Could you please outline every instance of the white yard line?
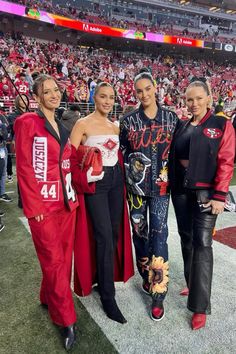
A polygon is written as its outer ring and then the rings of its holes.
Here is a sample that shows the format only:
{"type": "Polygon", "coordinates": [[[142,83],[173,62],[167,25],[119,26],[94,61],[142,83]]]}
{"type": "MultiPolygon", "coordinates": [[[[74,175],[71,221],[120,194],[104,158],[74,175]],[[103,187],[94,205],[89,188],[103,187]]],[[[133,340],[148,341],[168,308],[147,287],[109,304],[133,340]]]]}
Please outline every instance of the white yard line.
{"type": "Polygon", "coordinates": [[[19,219],[22,223],[29,233],[30,233],[30,230],[27,219],[26,217],[19,217],[19,219]]]}

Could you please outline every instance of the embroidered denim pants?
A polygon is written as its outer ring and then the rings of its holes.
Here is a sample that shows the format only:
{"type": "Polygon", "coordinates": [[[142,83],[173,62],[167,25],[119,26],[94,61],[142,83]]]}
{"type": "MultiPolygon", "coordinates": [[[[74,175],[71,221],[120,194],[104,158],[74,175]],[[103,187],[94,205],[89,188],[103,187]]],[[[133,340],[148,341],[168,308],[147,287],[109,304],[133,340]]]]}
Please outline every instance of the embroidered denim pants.
{"type": "Polygon", "coordinates": [[[165,297],[168,289],[169,275],[168,252],[168,247],[167,243],[168,231],[167,220],[169,201],[169,196],[144,197],[133,194],[129,194],[129,199],[128,197],[133,236],[134,247],[135,245],[137,267],[139,272],[143,279],[145,284],[149,286],[149,292],[155,300],[161,304],[165,297]]]}

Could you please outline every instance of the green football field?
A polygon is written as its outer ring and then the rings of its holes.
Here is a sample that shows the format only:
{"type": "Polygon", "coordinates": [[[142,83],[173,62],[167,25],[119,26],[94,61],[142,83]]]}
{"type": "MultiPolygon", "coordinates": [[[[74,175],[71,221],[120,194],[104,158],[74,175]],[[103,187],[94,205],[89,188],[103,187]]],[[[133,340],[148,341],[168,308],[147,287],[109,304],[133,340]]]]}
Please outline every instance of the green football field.
{"type": "Polygon", "coordinates": [[[236,166],[234,170],[234,175],[232,181],[231,180],[231,185],[236,185],[236,166]]]}
{"type": "MultiPolygon", "coordinates": [[[[19,219],[19,217],[23,216],[21,211],[17,206],[17,202],[16,183],[7,185],[7,191],[11,191],[9,195],[15,200],[11,203],[0,202],[0,209],[5,211],[6,214],[3,219],[6,226],[0,235],[0,316],[1,320],[0,339],[0,354],[13,354],[27,353],[32,354],[49,353],[47,354],[65,353],[57,327],[50,322],[47,311],[40,306],[38,297],[40,285],[41,273],[31,238],[31,237],[19,219]]],[[[78,298],[74,298],[76,309],[78,316],[78,342],[71,352],[82,353],[116,353],[116,351],[82,305],[78,298]]]]}

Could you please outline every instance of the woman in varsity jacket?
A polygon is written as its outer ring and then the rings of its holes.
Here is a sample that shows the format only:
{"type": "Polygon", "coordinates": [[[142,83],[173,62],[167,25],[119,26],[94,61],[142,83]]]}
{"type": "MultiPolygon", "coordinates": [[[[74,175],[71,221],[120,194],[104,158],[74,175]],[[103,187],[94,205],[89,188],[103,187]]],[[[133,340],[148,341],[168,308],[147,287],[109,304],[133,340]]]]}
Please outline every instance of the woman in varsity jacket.
{"type": "Polygon", "coordinates": [[[210,87],[207,82],[198,80],[191,82],[186,91],[186,102],[188,109],[192,114],[192,118],[188,121],[179,121],[172,142],[170,154],[170,182],[172,194],[172,199],[175,211],[181,243],[184,266],[184,271],[187,287],[181,295],[188,295],[188,309],[193,312],[191,325],[194,330],[204,327],[206,322],[206,315],[211,313],[211,306],[210,302],[213,266],[212,236],[217,217],[224,209],[224,203],[231,179],[233,175],[235,148],[235,134],[231,121],[224,118],[215,116],[209,108],[211,103],[210,87]]]}

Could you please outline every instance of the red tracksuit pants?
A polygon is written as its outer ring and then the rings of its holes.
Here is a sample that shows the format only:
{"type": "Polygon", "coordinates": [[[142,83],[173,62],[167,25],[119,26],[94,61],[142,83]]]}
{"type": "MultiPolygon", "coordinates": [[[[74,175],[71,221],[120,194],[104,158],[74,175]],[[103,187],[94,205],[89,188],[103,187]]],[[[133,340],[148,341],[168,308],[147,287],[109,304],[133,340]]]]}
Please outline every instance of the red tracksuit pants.
{"type": "Polygon", "coordinates": [[[40,294],[40,302],[48,305],[48,310],[52,320],[56,324],[65,327],[75,323],[76,317],[73,300],[72,293],[70,286],[72,261],[72,255],[74,242],[75,226],[76,211],[70,212],[66,210],[61,210],[44,217],[43,221],[38,222],[33,218],[28,220],[32,235],[33,240],[42,271],[43,275],[40,294]]]}

